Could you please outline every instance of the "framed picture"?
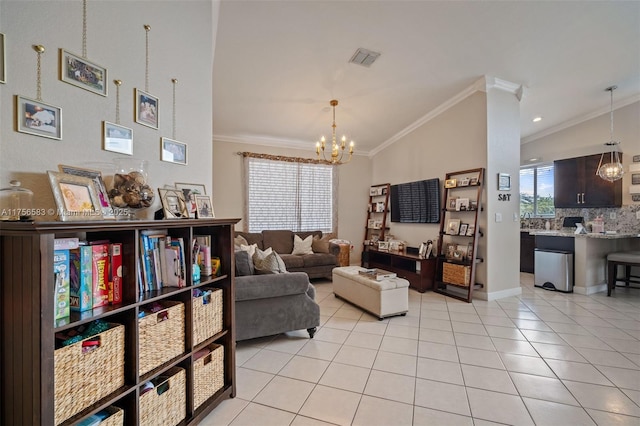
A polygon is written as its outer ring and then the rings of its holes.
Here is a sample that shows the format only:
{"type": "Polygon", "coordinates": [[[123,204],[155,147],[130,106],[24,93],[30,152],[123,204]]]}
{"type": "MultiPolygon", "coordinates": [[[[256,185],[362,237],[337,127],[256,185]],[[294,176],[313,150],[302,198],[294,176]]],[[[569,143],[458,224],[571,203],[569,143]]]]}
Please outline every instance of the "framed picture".
{"type": "Polygon", "coordinates": [[[16,123],[17,131],[43,137],[62,140],[62,125],[61,108],[46,104],[42,102],[28,98],[16,94],[16,123]]]}
{"type": "Polygon", "coordinates": [[[632,185],[636,185],[640,184],[640,174],[634,174],[636,173],[632,174],[631,175],[631,183],[632,185]]]}
{"type": "Polygon", "coordinates": [[[449,235],[457,235],[459,234],[460,226],[461,222],[460,219],[450,219],[447,225],[447,228],[446,233],[449,235]]]}
{"type": "Polygon", "coordinates": [[[158,123],[159,99],[152,95],[136,88],[134,89],[135,99],[135,121],[140,124],[157,129],[158,123]]]}
{"type": "Polygon", "coordinates": [[[452,260],[461,261],[463,261],[465,256],[464,252],[462,250],[456,249],[453,251],[452,260]]]}
{"type": "Polygon", "coordinates": [[[475,232],[475,225],[473,224],[469,224],[467,229],[466,232],[466,236],[474,236],[475,232]]]}
{"type": "Polygon", "coordinates": [[[469,183],[469,185],[473,186],[477,186],[478,184],[478,177],[471,177],[469,183]]]}
{"type": "Polygon", "coordinates": [[[455,210],[458,198],[456,197],[450,197],[448,201],[448,209],[453,210],[455,210]]]}
{"type": "Polygon", "coordinates": [[[185,183],[175,182],[175,188],[183,191],[184,197],[187,207],[189,213],[189,217],[196,218],[197,213],[196,195],[206,195],[206,190],[205,185],[201,184],[189,183],[185,183]]]}
{"type": "Polygon", "coordinates": [[[378,244],[378,250],[384,251],[388,251],[390,248],[390,242],[388,241],[379,241],[378,244]]]}
{"type": "Polygon", "coordinates": [[[61,221],[80,221],[99,220],[103,219],[101,205],[92,179],[85,177],[51,171],[48,171],[48,176],[58,211],[58,216],[61,221]]]}
{"type": "Polygon", "coordinates": [[[446,180],[445,181],[445,188],[453,188],[457,186],[457,180],[455,179],[448,179],[446,180]]]}
{"type": "Polygon", "coordinates": [[[195,195],[195,199],[197,207],[197,218],[214,218],[215,216],[214,211],[212,205],[211,198],[207,195],[195,195]]]}
{"type": "Polygon", "coordinates": [[[454,253],[456,249],[456,245],[452,243],[446,243],[443,248],[444,248],[444,252],[445,258],[450,260],[454,258],[454,253]]]}
{"type": "Polygon", "coordinates": [[[161,198],[165,219],[175,219],[188,218],[189,215],[182,190],[176,189],[159,188],[158,190],[161,198]]]}
{"type": "Polygon", "coordinates": [[[0,83],[6,83],[6,55],[5,38],[5,34],[1,33],[0,34],[0,83]]]}
{"type": "Polygon", "coordinates": [[[185,165],[187,164],[187,145],[185,144],[168,138],[162,137],[161,140],[161,159],[162,161],[185,165]]]}
{"type": "Polygon", "coordinates": [[[105,121],[103,121],[103,150],[129,155],[133,155],[133,130],[123,126],[105,121]]]}
{"type": "Polygon", "coordinates": [[[457,200],[456,198],[455,209],[457,211],[465,211],[469,210],[469,202],[470,202],[469,198],[458,198],[457,200]]]}
{"type": "Polygon", "coordinates": [[[94,185],[98,197],[103,219],[115,219],[115,215],[109,200],[108,192],[105,185],[100,171],[80,168],[72,166],[64,165],[59,164],[58,168],[60,172],[75,176],[83,177],[91,179],[94,185]]]}
{"type": "Polygon", "coordinates": [[[470,184],[470,178],[466,177],[459,181],[458,186],[469,186],[470,184]]]}
{"type": "Polygon", "coordinates": [[[466,233],[468,229],[468,224],[464,223],[461,223],[458,236],[459,235],[466,235],[466,233]]]}
{"type": "Polygon", "coordinates": [[[511,189],[510,180],[510,175],[506,173],[498,173],[498,190],[502,191],[506,191],[511,189]]]}
{"type": "Polygon", "coordinates": [[[87,59],[69,52],[61,48],[59,49],[60,55],[60,80],[100,95],[107,96],[107,69],[89,61],[87,59]]]}

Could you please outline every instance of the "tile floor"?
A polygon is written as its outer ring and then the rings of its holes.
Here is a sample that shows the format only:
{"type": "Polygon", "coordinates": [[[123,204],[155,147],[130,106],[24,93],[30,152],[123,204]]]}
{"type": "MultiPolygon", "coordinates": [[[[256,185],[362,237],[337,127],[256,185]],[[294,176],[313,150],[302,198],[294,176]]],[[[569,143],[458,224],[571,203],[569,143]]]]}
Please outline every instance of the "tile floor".
{"type": "Polygon", "coordinates": [[[238,343],[237,348],[237,397],[221,403],[200,425],[220,425],[314,425],[481,425],[502,424],[525,425],[640,425],[640,290],[616,289],[613,298],[600,293],[589,296],[549,292],[532,286],[532,274],[521,274],[522,295],[490,302],[475,300],[471,305],[430,292],[421,294],[411,290],[409,296],[409,314],[381,321],[334,297],[331,282],[316,282],[317,300],[321,307],[321,326],[313,340],[303,331],[238,343]]]}

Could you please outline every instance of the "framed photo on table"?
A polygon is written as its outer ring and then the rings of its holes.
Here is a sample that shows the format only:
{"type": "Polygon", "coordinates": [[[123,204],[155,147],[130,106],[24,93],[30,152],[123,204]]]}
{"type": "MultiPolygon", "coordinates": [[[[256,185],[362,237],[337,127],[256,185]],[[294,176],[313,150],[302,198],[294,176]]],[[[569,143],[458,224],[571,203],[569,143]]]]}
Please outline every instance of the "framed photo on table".
{"type": "Polygon", "coordinates": [[[16,95],[16,128],[18,132],[26,133],[38,136],[60,140],[62,139],[62,115],[61,108],[57,107],[32,99],[16,95]]]}
{"type": "Polygon", "coordinates": [[[194,218],[197,216],[197,209],[196,196],[201,195],[206,195],[206,189],[204,184],[187,183],[175,182],[175,188],[183,191],[184,197],[189,213],[189,217],[194,218]]]}
{"type": "Polygon", "coordinates": [[[197,218],[215,218],[215,216],[212,204],[211,199],[208,195],[196,195],[195,198],[197,209],[197,218]]]}
{"type": "Polygon", "coordinates": [[[47,171],[58,212],[58,216],[61,221],[82,221],[99,220],[103,219],[100,201],[95,189],[93,181],[89,178],[51,171],[47,171]]]}
{"type": "Polygon", "coordinates": [[[189,218],[189,214],[182,190],[176,189],[159,188],[158,190],[161,198],[165,219],[176,219],[189,218]]]}
{"type": "Polygon", "coordinates": [[[102,177],[102,173],[100,171],[59,164],[58,168],[60,172],[76,176],[85,177],[92,180],[99,199],[100,205],[102,212],[103,219],[115,219],[115,215],[111,206],[107,190],[102,177]]]}

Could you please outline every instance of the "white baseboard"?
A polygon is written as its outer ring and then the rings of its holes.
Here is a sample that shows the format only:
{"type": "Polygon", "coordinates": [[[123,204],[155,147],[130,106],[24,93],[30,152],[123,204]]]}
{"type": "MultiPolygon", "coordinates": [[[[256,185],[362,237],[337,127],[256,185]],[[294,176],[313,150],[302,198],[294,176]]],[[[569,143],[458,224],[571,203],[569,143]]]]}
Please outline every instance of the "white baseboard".
{"type": "Polygon", "coordinates": [[[508,289],[489,293],[482,291],[473,291],[473,298],[476,298],[480,300],[491,301],[508,297],[517,296],[522,294],[522,290],[520,286],[508,289]]]}

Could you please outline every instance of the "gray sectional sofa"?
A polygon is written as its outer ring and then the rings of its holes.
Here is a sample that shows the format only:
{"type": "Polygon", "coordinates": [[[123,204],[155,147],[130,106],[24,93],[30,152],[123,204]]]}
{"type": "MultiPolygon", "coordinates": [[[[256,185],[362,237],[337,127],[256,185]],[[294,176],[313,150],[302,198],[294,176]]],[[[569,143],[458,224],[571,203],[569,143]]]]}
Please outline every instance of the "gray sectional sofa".
{"type": "MultiPolygon", "coordinates": [[[[311,339],[320,323],[320,309],[315,300],[315,289],[308,279],[322,277],[331,278],[333,268],[337,267],[339,246],[332,244],[326,244],[325,249],[319,249],[317,253],[293,256],[294,232],[277,230],[258,233],[236,233],[244,238],[249,245],[254,244],[262,251],[270,247],[283,259],[287,273],[257,274],[247,251],[236,251],[236,276],[235,281],[236,295],[235,299],[236,337],[237,341],[273,335],[295,330],[307,329],[311,339]]],[[[311,234],[322,238],[322,231],[297,233],[303,239],[311,234]]]]}

